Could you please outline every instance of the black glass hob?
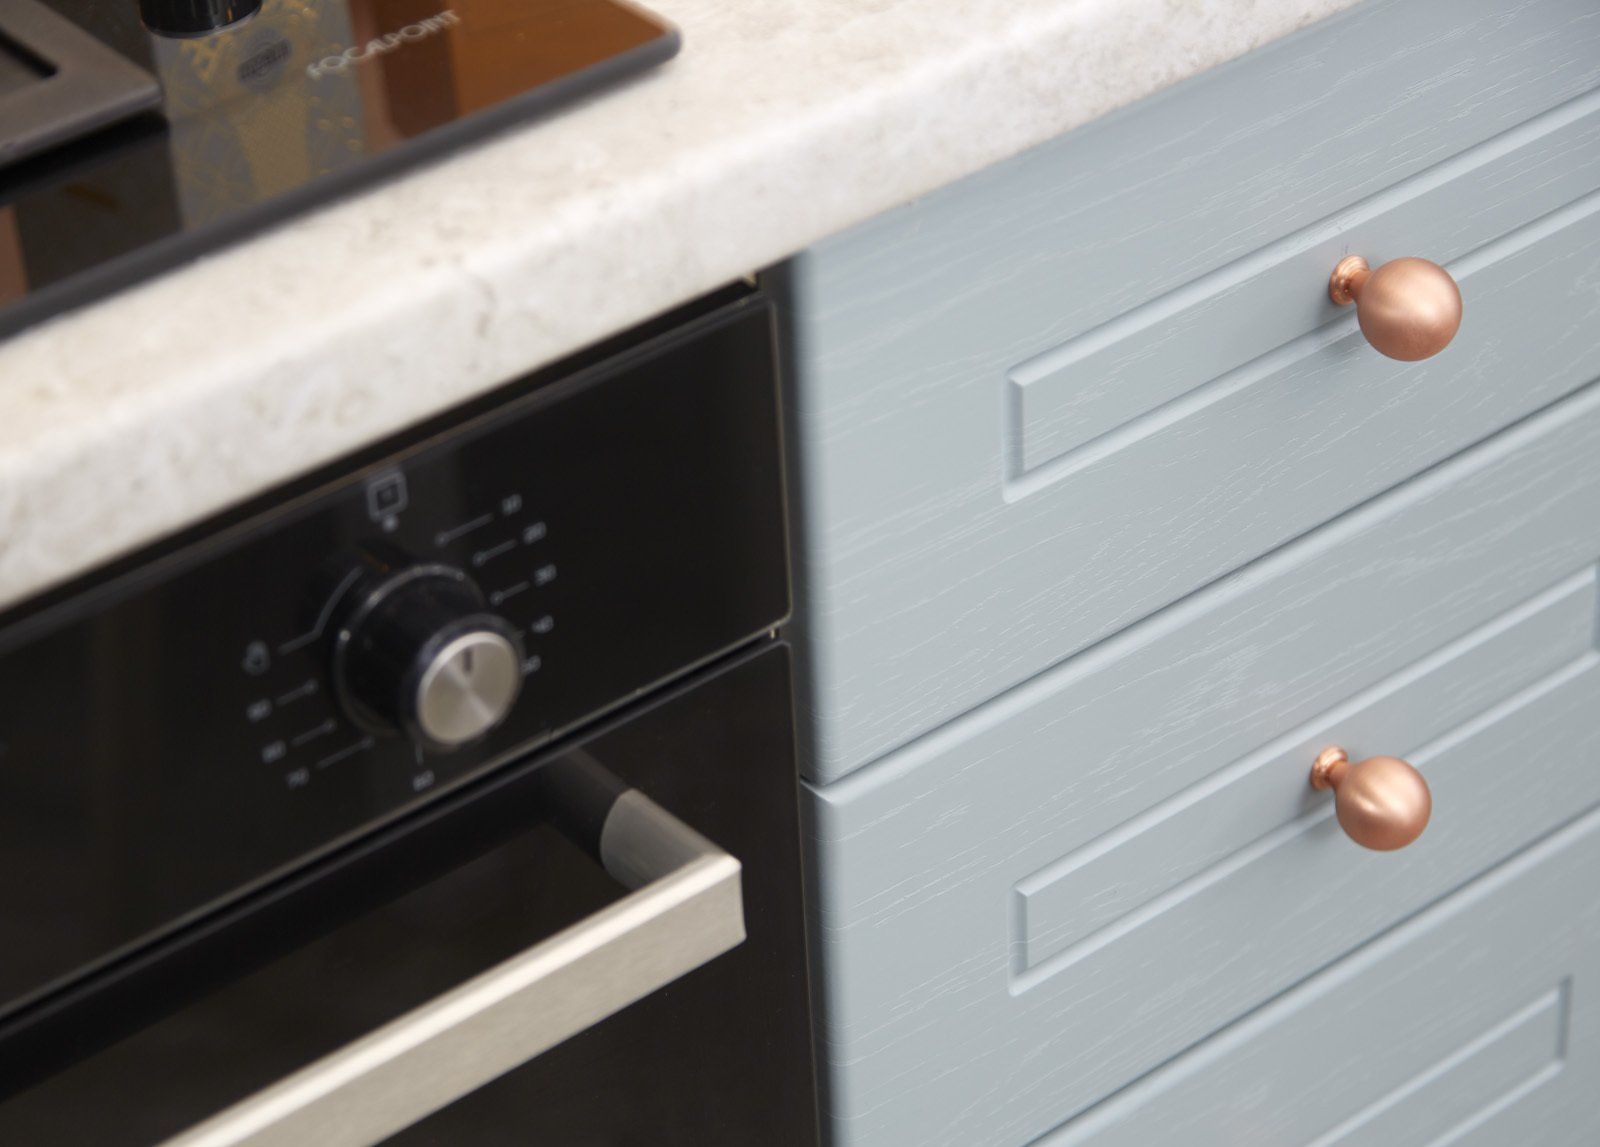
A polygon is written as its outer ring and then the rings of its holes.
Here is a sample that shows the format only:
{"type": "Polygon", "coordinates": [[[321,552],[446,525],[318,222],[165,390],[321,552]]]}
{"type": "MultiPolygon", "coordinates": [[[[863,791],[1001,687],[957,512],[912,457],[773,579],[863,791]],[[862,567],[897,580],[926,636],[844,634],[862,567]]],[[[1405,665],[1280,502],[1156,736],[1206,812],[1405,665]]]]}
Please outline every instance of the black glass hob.
{"type": "Polygon", "coordinates": [[[520,118],[529,117],[668,59],[678,50],[678,34],[668,23],[624,0],[0,0],[0,336],[149,276],[289,214],[520,118]]]}

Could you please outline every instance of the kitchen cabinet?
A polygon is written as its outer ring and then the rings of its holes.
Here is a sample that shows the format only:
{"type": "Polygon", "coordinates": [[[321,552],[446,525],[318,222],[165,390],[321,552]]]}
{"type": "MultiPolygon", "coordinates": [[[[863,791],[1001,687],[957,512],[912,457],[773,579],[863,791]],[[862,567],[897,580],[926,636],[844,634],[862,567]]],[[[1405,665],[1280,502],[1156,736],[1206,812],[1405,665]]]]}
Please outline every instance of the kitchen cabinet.
{"type": "Polygon", "coordinates": [[[1579,874],[1600,792],[1600,596],[1600,10],[1585,0],[1389,0],[1363,5],[813,247],[772,276],[784,302],[802,736],[825,1113],[833,1144],[1425,1142],[1440,1136],[1549,1143],[1600,1139],[1585,976],[1593,976],[1595,897],[1579,874]],[[1448,347],[1417,362],[1388,358],[1329,290],[1333,269],[1346,257],[1431,259],[1458,284],[1465,318],[1448,347]],[[1433,791],[1434,818],[1416,844],[1380,855],[1348,840],[1309,771],[1329,745],[1411,761],[1433,791]],[[1338,1081],[1312,1095],[1290,1064],[1338,1081]]]}

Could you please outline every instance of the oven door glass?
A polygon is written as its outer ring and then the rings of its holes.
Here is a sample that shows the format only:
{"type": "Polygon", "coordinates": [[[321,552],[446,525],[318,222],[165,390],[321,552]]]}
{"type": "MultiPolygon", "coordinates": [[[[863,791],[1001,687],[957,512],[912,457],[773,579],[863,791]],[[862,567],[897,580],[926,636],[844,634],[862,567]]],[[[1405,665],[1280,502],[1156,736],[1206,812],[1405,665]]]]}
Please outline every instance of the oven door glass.
{"type": "Polygon", "coordinates": [[[389,1142],[444,1145],[815,1144],[816,1133],[787,649],[771,645],[732,660],[592,734],[502,772],[304,874],[21,1017],[0,1034],[1,1143],[58,1144],[389,1142]]]}

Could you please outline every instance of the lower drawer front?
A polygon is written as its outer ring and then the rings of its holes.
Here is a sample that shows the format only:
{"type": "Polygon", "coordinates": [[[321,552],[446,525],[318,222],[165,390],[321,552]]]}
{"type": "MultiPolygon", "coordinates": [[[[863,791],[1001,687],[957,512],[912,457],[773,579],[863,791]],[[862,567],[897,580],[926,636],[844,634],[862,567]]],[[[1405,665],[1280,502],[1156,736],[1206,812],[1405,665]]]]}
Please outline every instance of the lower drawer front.
{"type": "Polygon", "coordinates": [[[1600,897],[1595,896],[1595,874],[1600,872],[1600,813],[1593,813],[1500,868],[1041,1141],[1040,1147],[1288,1147],[1383,1147],[1431,1144],[1558,1147],[1600,1144],[1600,897]]]}
{"type": "Polygon", "coordinates": [[[811,791],[817,931],[826,1015],[822,1046],[836,1143],[1025,1144],[1600,802],[1600,582],[1600,385],[1595,385],[846,780],[811,791]],[[1434,821],[1420,841],[1397,854],[1367,853],[1340,834],[1327,797],[1307,785],[1312,759],[1327,745],[1412,759],[1434,788],[1434,821]]]}

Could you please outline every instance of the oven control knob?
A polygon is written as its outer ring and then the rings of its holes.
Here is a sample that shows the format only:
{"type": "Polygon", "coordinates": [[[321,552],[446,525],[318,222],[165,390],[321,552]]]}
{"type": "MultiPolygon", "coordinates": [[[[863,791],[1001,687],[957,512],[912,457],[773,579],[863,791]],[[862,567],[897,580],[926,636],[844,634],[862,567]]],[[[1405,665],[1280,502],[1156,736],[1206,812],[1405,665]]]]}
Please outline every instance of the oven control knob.
{"type": "Polygon", "coordinates": [[[472,742],[499,726],[510,713],[522,686],[522,650],[514,627],[488,610],[482,592],[463,572],[447,566],[428,564],[395,566],[373,563],[347,594],[341,620],[333,634],[333,678],[344,705],[358,724],[377,732],[399,732],[425,748],[447,751],[472,742]]]}

